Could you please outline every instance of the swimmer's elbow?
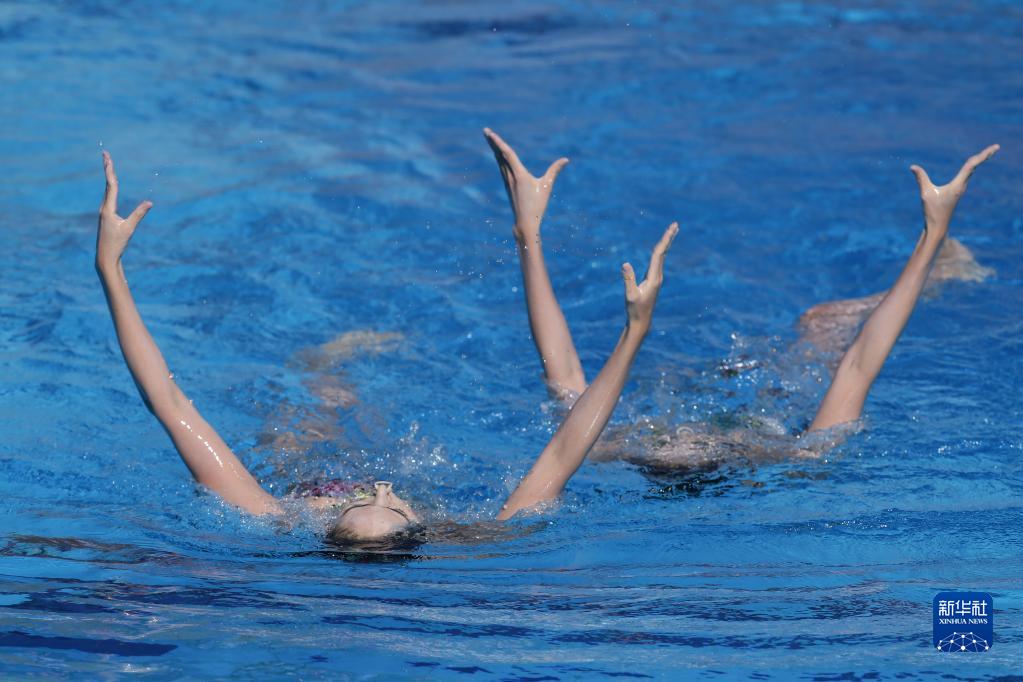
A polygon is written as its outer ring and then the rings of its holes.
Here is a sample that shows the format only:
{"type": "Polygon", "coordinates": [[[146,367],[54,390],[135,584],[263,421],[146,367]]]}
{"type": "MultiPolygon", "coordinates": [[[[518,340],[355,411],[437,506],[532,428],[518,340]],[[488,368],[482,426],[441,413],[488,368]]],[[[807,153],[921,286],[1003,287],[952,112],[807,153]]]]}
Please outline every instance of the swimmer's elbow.
{"type": "Polygon", "coordinates": [[[138,384],[136,386],[144,406],[153,416],[158,416],[153,402],[146,391],[138,384]]]}
{"type": "Polygon", "coordinates": [[[186,411],[194,409],[191,402],[174,382],[170,380],[169,385],[156,392],[150,394],[144,391],[140,391],[145,405],[150,412],[161,422],[178,422],[186,411]]]}
{"type": "Polygon", "coordinates": [[[849,349],[840,362],[836,375],[835,382],[841,381],[858,385],[872,380],[868,359],[864,357],[863,344],[858,340],[849,349]]]}
{"type": "Polygon", "coordinates": [[[175,409],[185,409],[191,406],[191,402],[173,380],[170,380],[168,389],[169,397],[168,399],[175,409]]]}
{"type": "Polygon", "coordinates": [[[140,384],[136,381],[136,387],[144,406],[151,414],[159,419],[161,416],[161,412],[162,402],[159,397],[154,395],[140,384]]]}

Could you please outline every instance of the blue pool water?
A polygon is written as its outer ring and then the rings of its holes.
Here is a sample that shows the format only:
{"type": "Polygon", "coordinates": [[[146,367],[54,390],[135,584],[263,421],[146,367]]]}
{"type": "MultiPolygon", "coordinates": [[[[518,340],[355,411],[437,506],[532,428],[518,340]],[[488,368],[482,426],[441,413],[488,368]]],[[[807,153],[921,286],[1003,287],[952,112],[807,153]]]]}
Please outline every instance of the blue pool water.
{"type": "Polygon", "coordinates": [[[4,240],[0,302],[0,665],[3,676],[317,678],[588,679],[1007,679],[1023,670],[1023,361],[1023,217],[1020,104],[1023,99],[1023,10],[1013,1],[641,3],[256,3],[225,0],[214,3],[17,2],[0,5],[0,200],[4,240]],[[284,532],[199,494],[163,432],[143,407],[120,358],[92,263],[101,148],[113,152],[121,179],[123,209],[146,197],[156,202],[125,259],[135,295],[179,382],[265,484],[276,490],[322,475],[391,478],[436,519],[465,523],[489,519],[557,425],[529,338],[503,189],[479,129],[487,124],[507,136],[535,172],[561,154],[569,156],[545,228],[548,264],[590,376],[611,350],[623,318],[618,267],[627,258],[639,264],[670,219],[682,221],[655,321],[613,422],[617,429],[767,416],[794,430],[806,422],[823,390],[824,359],[788,355],[799,313],[819,301],[872,293],[891,283],[918,235],[918,198],[907,165],[919,162],[944,182],[967,155],[995,141],[1004,148],[974,179],[951,230],[998,274],[982,283],[950,283],[919,306],[867,403],[866,428],[822,459],[734,465],[700,475],[649,476],[625,462],[587,463],[573,479],[558,511],[470,541],[442,538],[390,560],[332,552],[309,525],[284,532]],[[995,643],[986,654],[954,656],[931,651],[931,599],[942,589],[990,591],[995,601],[995,643]],[[295,357],[350,330],[400,334],[401,340],[317,368],[295,357]],[[323,385],[355,392],[355,405],[329,409],[317,395],[323,385]],[[739,357],[762,363],[759,370],[726,377],[716,367],[739,357]]]}

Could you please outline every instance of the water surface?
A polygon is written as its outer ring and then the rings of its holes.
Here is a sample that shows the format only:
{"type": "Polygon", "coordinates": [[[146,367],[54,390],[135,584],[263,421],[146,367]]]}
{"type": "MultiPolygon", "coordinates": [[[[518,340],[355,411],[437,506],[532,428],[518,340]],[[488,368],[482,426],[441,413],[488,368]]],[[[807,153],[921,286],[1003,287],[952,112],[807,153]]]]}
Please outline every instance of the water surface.
{"type": "Polygon", "coordinates": [[[1019,673],[1023,659],[1021,385],[1023,218],[1017,145],[1023,78],[1023,13],[1013,2],[695,3],[680,7],[647,3],[243,3],[14,3],[0,5],[0,138],[4,284],[0,288],[0,657],[5,675],[196,677],[419,677],[495,679],[992,679],[1019,673]],[[247,518],[196,490],[165,435],[144,409],[120,358],[92,262],[103,148],[117,159],[124,211],[145,197],[156,202],[125,259],[135,295],[179,382],[266,485],[278,491],[317,475],[390,478],[439,518],[465,523],[491,518],[557,425],[530,342],[503,189],[480,130],[486,124],[506,135],[535,172],[562,154],[570,157],[544,227],[550,269],[588,374],[598,371],[623,323],[619,265],[639,263],[670,219],[682,222],[656,318],[614,421],[619,428],[768,416],[792,431],[805,424],[823,390],[824,362],[774,363],[796,339],[794,320],[818,301],[873,293],[892,282],[916,240],[920,208],[908,164],[921,163],[941,182],[970,154],[994,141],[1004,148],[973,180],[952,229],[997,276],[982,283],[951,283],[919,306],[866,405],[866,429],[820,460],[741,465],[697,476],[651,477],[625,462],[589,463],[572,480],[557,513],[519,523],[511,536],[468,545],[440,540],[388,561],[330,551],[310,526],[288,532],[247,518]],[[995,646],[983,656],[942,656],[930,650],[930,599],[943,589],[988,590],[995,598],[995,646]],[[349,330],[400,334],[402,340],[314,371],[294,357],[349,330]],[[316,391],[324,384],[353,390],[357,404],[325,409],[316,391]],[[745,357],[765,363],[753,372],[722,377],[720,362],[745,357]]]}

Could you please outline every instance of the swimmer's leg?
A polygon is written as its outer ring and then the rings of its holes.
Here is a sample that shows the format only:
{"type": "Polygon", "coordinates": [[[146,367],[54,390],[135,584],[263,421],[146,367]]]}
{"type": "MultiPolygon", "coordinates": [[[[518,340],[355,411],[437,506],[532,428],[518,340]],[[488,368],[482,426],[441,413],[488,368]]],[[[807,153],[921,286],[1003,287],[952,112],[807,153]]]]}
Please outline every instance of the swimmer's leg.
{"type": "MultiPolygon", "coordinates": [[[[837,352],[851,342],[857,329],[863,321],[883,299],[887,292],[880,292],[870,296],[826,302],[811,307],[800,318],[798,324],[801,341],[812,344],[817,350],[828,353],[837,352]]],[[[970,249],[956,239],[948,237],[944,242],[927,277],[925,289],[937,288],[941,283],[952,280],[978,282],[982,281],[993,274],[993,270],[978,263],[970,249]]]]}
{"type": "Polygon", "coordinates": [[[955,207],[966,189],[968,180],[976,168],[999,150],[996,144],[969,158],[954,179],[944,186],[936,187],[920,166],[911,166],[920,186],[925,226],[911,257],[896,282],[870,314],[856,338],[843,357],[833,380],[808,430],[818,430],[858,419],[869,390],[903,329],[923,289],[928,273],[947,234],[955,207]]]}
{"type": "Polygon", "coordinates": [[[815,305],[802,314],[798,323],[801,341],[811,344],[818,351],[826,353],[836,353],[852,341],[859,326],[883,299],[887,292],[881,292],[870,296],[828,302],[815,305]]]}
{"type": "Polygon", "coordinates": [[[303,451],[315,443],[331,441],[340,447],[343,431],[338,422],[339,413],[354,407],[359,401],[354,388],[344,377],[344,364],[361,355],[376,355],[395,350],[405,338],[401,333],[366,330],[353,330],[338,335],[326,343],[300,350],[289,360],[288,365],[306,374],[302,382],[308,391],[319,400],[315,405],[295,407],[282,400],[275,414],[268,420],[260,437],[260,444],[284,451],[303,451]]]}
{"type": "Polygon", "coordinates": [[[966,245],[954,238],[948,237],[945,241],[935,261],[927,282],[928,287],[947,281],[981,282],[990,277],[995,273],[994,269],[979,264],[974,255],[966,245]]]}
{"type": "Polygon", "coordinates": [[[368,330],[354,330],[342,333],[327,342],[320,345],[299,350],[288,363],[308,373],[324,373],[334,371],[357,355],[367,355],[374,356],[397,349],[405,338],[403,334],[395,332],[380,332],[368,330]]]}
{"type": "Polygon", "coordinates": [[[553,393],[563,399],[586,390],[586,380],[566,320],[554,293],[545,264],[540,233],[541,224],[556,178],[569,159],[563,158],[556,160],[540,178],[533,177],[523,165],[512,148],[493,131],[484,128],[484,133],[498,163],[515,219],[513,231],[517,246],[522,273],[529,321],[534,341],[543,367],[545,380],[553,393]]]}

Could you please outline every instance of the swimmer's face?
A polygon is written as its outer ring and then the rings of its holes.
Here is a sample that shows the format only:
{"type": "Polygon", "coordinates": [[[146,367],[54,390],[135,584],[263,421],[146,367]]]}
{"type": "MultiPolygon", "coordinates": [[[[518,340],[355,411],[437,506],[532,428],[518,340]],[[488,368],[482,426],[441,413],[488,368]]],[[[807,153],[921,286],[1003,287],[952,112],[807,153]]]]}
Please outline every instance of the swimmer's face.
{"type": "Polygon", "coordinates": [[[345,506],[329,531],[331,538],[340,541],[371,541],[402,532],[420,520],[407,502],[394,493],[389,482],[377,482],[375,494],[369,497],[358,500],[345,506]]]}

